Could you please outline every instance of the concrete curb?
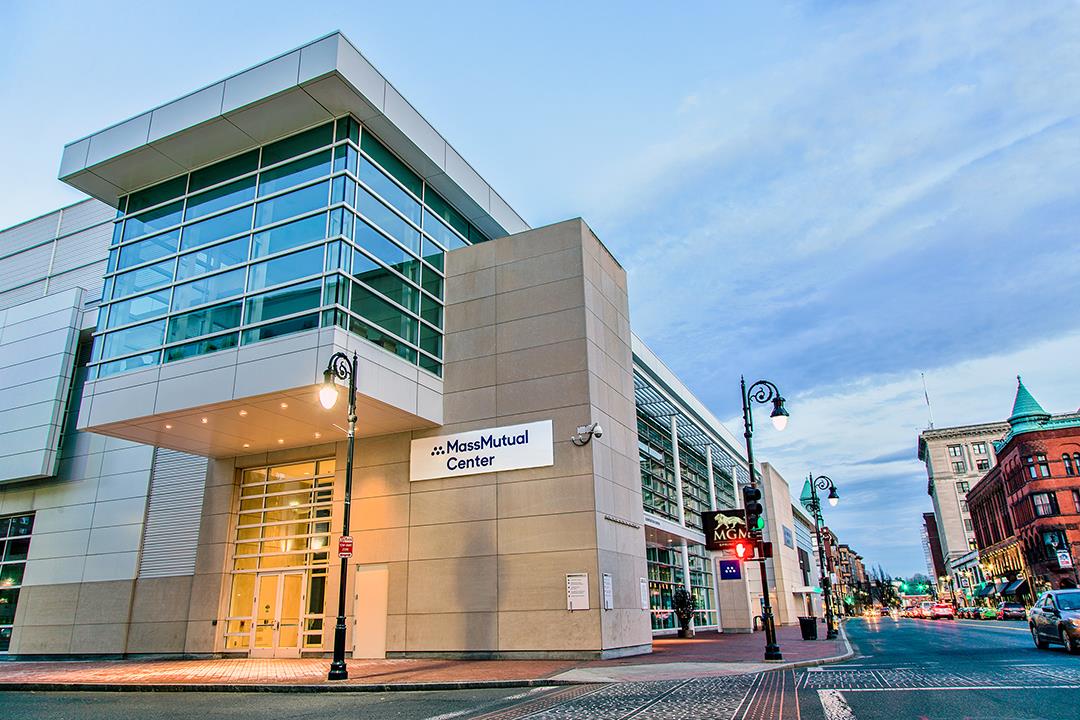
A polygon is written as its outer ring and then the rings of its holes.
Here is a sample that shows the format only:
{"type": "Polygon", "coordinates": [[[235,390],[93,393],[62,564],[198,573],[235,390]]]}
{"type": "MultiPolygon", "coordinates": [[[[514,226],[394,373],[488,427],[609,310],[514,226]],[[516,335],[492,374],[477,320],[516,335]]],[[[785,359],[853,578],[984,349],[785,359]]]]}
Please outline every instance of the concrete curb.
{"type": "MultiPolygon", "coordinates": [[[[538,679],[437,682],[412,682],[369,684],[220,684],[198,683],[159,683],[155,684],[83,683],[0,682],[0,693],[16,691],[45,692],[199,692],[232,693],[342,693],[432,691],[505,688],[525,688],[609,684],[603,680],[538,679]]],[[[770,668],[732,675],[750,674],[831,664],[849,660],[855,653],[841,624],[839,631],[846,648],[844,653],[826,658],[770,664],[770,668]]]]}
{"type": "Polygon", "coordinates": [[[554,687],[559,686],[597,684],[585,682],[547,679],[528,679],[524,680],[394,683],[372,684],[220,684],[171,683],[147,684],[89,683],[48,683],[22,682],[0,683],[0,693],[16,691],[47,692],[199,692],[232,693],[350,693],[373,692],[460,690],[473,689],[554,687]]]}

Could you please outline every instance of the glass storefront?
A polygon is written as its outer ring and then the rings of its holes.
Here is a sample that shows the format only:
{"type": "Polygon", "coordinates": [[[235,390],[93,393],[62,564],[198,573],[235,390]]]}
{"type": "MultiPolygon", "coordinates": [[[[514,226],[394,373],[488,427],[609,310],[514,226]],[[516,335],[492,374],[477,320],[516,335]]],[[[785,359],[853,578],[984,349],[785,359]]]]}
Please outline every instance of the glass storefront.
{"type": "MultiPolygon", "coordinates": [[[[685,580],[681,556],[681,548],[662,548],[648,547],[647,553],[652,631],[677,630],[679,625],[672,608],[674,595],[677,588],[684,587],[685,580]]],[[[690,545],[689,551],[691,590],[696,602],[697,609],[694,620],[696,628],[711,627],[718,624],[711,563],[704,548],[699,545],[690,545]]]]}
{"type": "Polygon", "coordinates": [[[0,518],[0,653],[6,653],[10,646],[15,615],[29,550],[34,521],[34,514],[30,513],[0,518]]]}
{"type": "Polygon", "coordinates": [[[329,546],[335,462],[332,458],[313,461],[243,470],[240,480],[240,500],[229,607],[225,625],[225,650],[248,650],[270,654],[280,650],[286,657],[303,649],[321,649],[323,645],[325,588],[330,558],[329,546]]]}

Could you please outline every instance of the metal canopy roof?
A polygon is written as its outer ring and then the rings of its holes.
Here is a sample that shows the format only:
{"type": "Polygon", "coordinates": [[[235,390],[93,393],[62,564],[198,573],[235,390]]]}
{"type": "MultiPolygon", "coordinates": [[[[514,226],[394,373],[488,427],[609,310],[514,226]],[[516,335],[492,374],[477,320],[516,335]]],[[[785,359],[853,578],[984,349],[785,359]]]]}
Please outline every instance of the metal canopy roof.
{"type": "Polygon", "coordinates": [[[734,473],[740,483],[748,482],[748,473],[736,463],[729,452],[698,424],[692,420],[660,391],[655,388],[639,373],[634,371],[635,397],[637,407],[654,419],[668,424],[673,416],[676,422],[680,443],[705,456],[711,447],[714,468],[722,468],[734,473]]]}

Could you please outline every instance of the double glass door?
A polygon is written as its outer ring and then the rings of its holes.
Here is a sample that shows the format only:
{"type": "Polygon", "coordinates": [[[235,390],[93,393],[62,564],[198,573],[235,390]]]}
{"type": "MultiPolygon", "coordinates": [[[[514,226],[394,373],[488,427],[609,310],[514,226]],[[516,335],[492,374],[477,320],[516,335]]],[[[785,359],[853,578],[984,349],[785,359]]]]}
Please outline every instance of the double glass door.
{"type": "Polygon", "coordinates": [[[280,572],[276,573],[261,573],[256,576],[254,624],[250,656],[255,657],[299,657],[305,588],[305,572],[280,572]]]}

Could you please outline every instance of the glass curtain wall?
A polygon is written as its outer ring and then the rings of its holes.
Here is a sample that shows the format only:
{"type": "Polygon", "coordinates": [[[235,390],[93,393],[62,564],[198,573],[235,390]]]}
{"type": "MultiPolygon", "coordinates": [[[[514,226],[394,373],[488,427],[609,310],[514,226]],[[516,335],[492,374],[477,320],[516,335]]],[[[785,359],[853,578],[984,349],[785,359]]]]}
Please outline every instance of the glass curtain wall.
{"type": "Polygon", "coordinates": [[[329,545],[335,460],[326,459],[287,465],[249,469],[242,472],[240,482],[240,499],[229,609],[225,624],[225,650],[245,650],[252,647],[255,615],[254,602],[257,580],[260,574],[301,570],[304,574],[304,595],[306,599],[301,620],[301,649],[317,650],[323,648],[325,587],[330,560],[329,545]]]}
{"type": "Polygon", "coordinates": [[[444,252],[488,239],[353,117],[343,117],[120,198],[91,364],[91,377],[100,377],[244,345],[322,326],[338,325],[437,375],[441,375],[444,252]]]}
{"type": "Polygon", "coordinates": [[[10,646],[15,615],[26,565],[35,515],[31,513],[0,518],[0,653],[7,653],[10,646]]]}

